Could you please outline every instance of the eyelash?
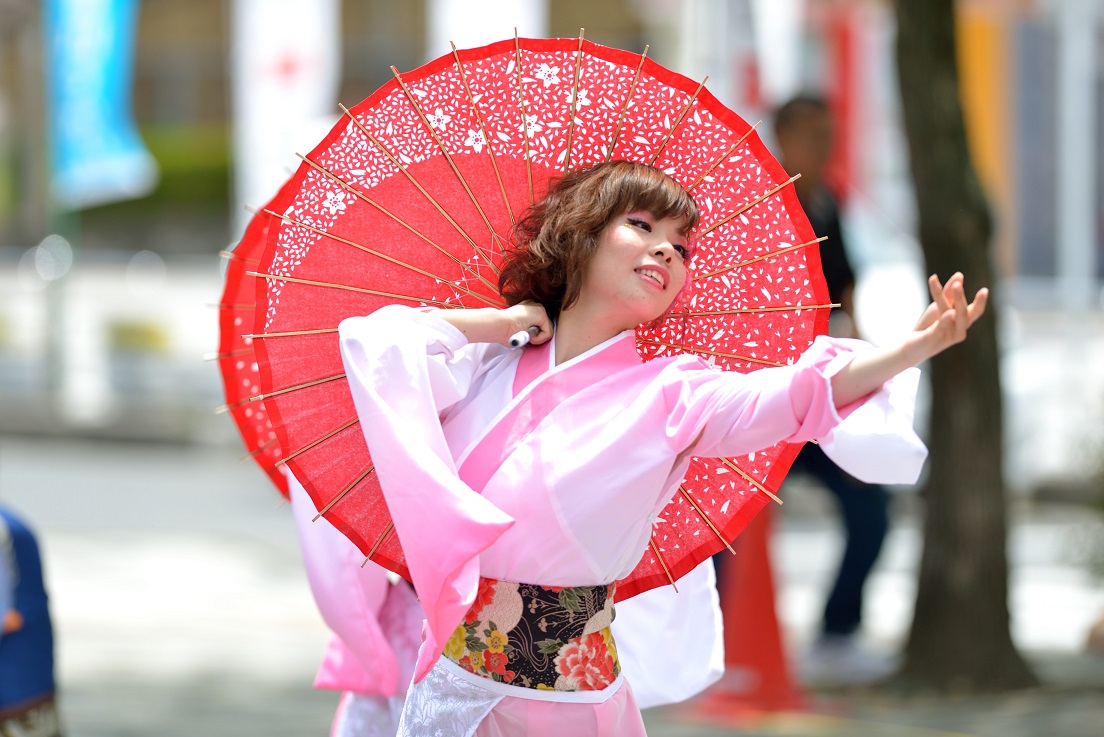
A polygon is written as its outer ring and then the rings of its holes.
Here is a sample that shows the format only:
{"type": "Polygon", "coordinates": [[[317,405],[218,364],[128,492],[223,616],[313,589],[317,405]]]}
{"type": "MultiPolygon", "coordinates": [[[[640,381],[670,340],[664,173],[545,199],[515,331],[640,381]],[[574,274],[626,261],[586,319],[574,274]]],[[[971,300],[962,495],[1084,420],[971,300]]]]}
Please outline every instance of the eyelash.
{"type": "MultiPolygon", "coordinates": [[[[639,227],[648,232],[652,231],[651,225],[646,221],[635,218],[627,218],[627,223],[635,227],[639,227]]],[[[678,244],[673,244],[673,247],[683,260],[689,256],[689,251],[685,246],[678,244]]]]}

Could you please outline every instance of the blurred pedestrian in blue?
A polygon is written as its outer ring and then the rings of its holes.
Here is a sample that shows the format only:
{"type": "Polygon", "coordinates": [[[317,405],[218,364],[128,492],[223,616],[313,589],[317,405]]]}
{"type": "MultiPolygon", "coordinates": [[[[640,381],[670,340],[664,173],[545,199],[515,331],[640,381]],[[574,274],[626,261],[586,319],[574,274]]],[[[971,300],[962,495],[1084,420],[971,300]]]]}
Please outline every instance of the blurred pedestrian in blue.
{"type": "Polygon", "coordinates": [[[55,698],[53,636],[38,546],[32,531],[8,508],[0,506],[0,604],[2,608],[2,633],[0,637],[0,734],[4,737],[59,737],[61,733],[55,698]]]}
{"type": "MultiPolygon", "coordinates": [[[[803,664],[808,680],[863,681],[885,675],[889,664],[858,647],[857,636],[862,622],[863,588],[880,552],[888,530],[889,493],[883,486],[864,484],[841,470],[814,444],[806,444],[794,464],[793,471],[813,477],[834,496],[846,531],[846,546],[832,590],[825,605],[820,636],[803,664]]],[[[832,148],[833,126],[829,109],[823,100],[812,96],[798,96],[783,104],[776,113],[774,127],[782,164],[790,175],[802,175],[795,183],[796,193],[817,237],[828,237],[820,246],[821,262],[831,301],[842,306],[832,312],[829,332],[835,337],[851,338],[858,337],[853,309],[854,273],[848,258],[840,221],[838,205],[824,178],[832,148]]]]}

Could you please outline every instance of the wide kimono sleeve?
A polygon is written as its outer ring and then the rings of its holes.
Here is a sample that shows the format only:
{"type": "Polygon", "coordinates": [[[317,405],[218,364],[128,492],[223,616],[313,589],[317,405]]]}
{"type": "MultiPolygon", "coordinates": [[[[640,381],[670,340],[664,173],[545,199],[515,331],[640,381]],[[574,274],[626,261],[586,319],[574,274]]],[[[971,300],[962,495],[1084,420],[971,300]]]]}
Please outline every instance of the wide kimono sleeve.
{"type": "Polygon", "coordinates": [[[363,556],[353,543],[324,519],[313,521],[314,505],[294,476],[287,474],[292,509],[309,585],[323,620],[334,634],[315,681],[315,687],[354,692],[367,695],[395,695],[402,686],[398,659],[378,621],[391,586],[386,570],[370,563],[362,568],[363,556]]]}
{"type": "Polygon", "coordinates": [[[867,483],[913,483],[918,477],[928,451],[912,429],[919,370],[914,368],[903,372],[863,399],[842,408],[836,408],[832,396],[831,380],[857,353],[872,347],[863,341],[830,338],[821,335],[793,366],[768,368],[744,374],[703,369],[684,372],[681,381],[669,384],[665,398],[670,412],[666,436],[678,452],[703,457],[727,457],[750,453],[783,442],[797,443],[817,439],[825,453],[846,472],[867,483]]]}
{"type": "Polygon", "coordinates": [[[677,593],[669,586],[654,588],[617,603],[612,628],[623,673],[631,685],[635,700],[641,709],[675,703],[691,698],[720,679],[725,671],[723,622],[716,585],[716,575],[712,560],[708,558],[679,580],[677,593]]]}
{"type": "Polygon", "coordinates": [[[415,681],[421,681],[438,658],[445,643],[474,601],[480,573],[478,556],[511,526],[514,520],[461,481],[440,424],[440,413],[466,396],[486,360],[487,345],[469,345],[461,332],[434,314],[392,305],[367,316],[347,319],[339,325],[341,351],[358,416],[414,584],[426,615],[425,640],[416,666],[415,681]]]}

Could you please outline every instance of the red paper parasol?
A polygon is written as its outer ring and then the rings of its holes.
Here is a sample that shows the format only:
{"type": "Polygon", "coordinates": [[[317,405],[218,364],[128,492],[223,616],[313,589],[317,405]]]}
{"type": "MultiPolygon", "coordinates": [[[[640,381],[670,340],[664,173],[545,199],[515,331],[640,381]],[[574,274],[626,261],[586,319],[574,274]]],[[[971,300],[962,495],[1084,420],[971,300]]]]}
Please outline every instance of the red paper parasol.
{"type": "MultiPolygon", "coordinates": [[[[345,381],[335,331],[340,320],[394,303],[463,307],[502,306],[495,287],[502,252],[517,217],[562,171],[615,158],[651,163],[688,187],[702,209],[696,256],[689,266],[695,285],[688,305],[654,329],[638,329],[638,347],[645,359],[689,350],[728,370],[743,371],[793,362],[827,326],[828,304],[815,237],[801,211],[790,180],[750,127],[698,84],[637,55],[578,39],[510,40],[450,54],[395,79],[350,111],[309,155],[269,210],[279,221],[270,224],[266,251],[256,272],[257,351],[263,399],[289,465],[326,518],[351,538],[371,560],[408,576],[345,381]]],[[[798,448],[779,445],[736,459],[695,459],[681,488],[663,514],[636,570],[617,586],[619,599],[674,581],[733,539],[779,486],[798,448]]]]}
{"type": "Polygon", "coordinates": [[[226,286],[219,302],[219,347],[217,357],[222,377],[226,404],[218,411],[228,411],[239,431],[249,454],[271,479],[285,499],[289,496],[287,479],[277,465],[282,456],[282,450],[263,402],[249,400],[260,391],[261,378],[252,339],[247,334],[252,332],[255,308],[256,285],[246,272],[258,268],[273,217],[270,213],[271,202],[252,218],[241,240],[233,250],[222,254],[227,259],[226,286]]]}

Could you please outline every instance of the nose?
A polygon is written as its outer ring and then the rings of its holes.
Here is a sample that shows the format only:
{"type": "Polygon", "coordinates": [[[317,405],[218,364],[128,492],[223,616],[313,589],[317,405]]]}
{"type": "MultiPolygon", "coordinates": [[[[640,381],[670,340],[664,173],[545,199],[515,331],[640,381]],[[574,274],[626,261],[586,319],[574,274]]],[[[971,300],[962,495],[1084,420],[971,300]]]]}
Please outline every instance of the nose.
{"type": "Polygon", "coordinates": [[[674,258],[675,253],[673,245],[667,241],[663,241],[655,246],[654,249],[653,254],[669,262],[674,258]]]}

